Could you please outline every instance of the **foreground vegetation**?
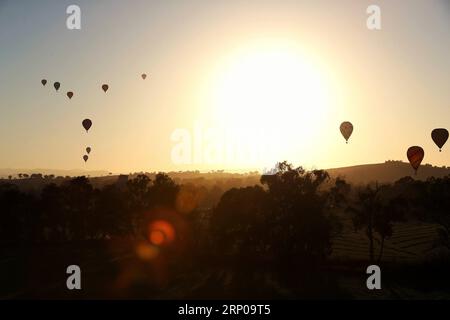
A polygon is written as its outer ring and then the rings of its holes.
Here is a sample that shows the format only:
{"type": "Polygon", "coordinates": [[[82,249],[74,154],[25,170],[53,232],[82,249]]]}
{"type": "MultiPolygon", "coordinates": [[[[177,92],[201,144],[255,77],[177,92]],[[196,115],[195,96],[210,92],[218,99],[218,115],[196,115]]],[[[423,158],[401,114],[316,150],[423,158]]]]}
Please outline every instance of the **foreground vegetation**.
{"type": "MultiPolygon", "coordinates": [[[[13,183],[0,184],[0,243],[5,257],[1,265],[2,273],[10,275],[2,296],[14,295],[29,297],[35,288],[50,283],[62,288],[61,276],[48,273],[43,277],[37,275],[38,270],[57,270],[76,262],[92,271],[87,276],[96,292],[85,290],[86,297],[102,297],[114,294],[120,297],[264,297],[268,298],[331,297],[345,298],[351,296],[343,287],[342,279],[348,282],[356,281],[363,289],[365,266],[374,263],[381,264],[387,271],[386,279],[402,283],[399,270],[410,270],[403,275],[422,274],[422,280],[413,282],[433,290],[447,291],[450,287],[441,277],[448,266],[448,251],[450,247],[450,177],[418,181],[406,176],[392,184],[372,184],[354,187],[341,178],[333,179],[323,170],[306,171],[284,162],[279,164],[274,175],[261,176],[259,184],[230,189],[220,193],[210,207],[203,206],[209,191],[193,184],[179,184],[162,172],[153,177],[143,174],[128,180],[95,188],[87,177],[68,179],[58,185],[50,183],[38,194],[20,191],[13,183]],[[406,256],[389,241],[399,236],[401,242],[416,241],[419,232],[410,225],[427,226],[427,239],[419,252],[406,256]],[[35,281],[23,280],[23,275],[31,273],[35,281]],[[349,234],[359,235],[349,242],[349,234]],[[356,256],[354,248],[361,248],[356,256]]],[[[49,296],[49,290],[35,295],[49,296]]]]}

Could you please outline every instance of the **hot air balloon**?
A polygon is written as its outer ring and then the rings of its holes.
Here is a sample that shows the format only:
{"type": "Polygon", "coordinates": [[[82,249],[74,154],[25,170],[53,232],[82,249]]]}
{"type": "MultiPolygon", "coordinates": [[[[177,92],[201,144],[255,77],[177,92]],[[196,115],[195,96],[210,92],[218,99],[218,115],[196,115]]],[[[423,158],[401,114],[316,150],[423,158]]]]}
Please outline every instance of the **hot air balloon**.
{"type": "Polygon", "coordinates": [[[58,91],[60,87],[60,83],[59,82],[55,82],[54,85],[55,90],[58,91]]]}
{"type": "Polygon", "coordinates": [[[88,155],[91,151],[91,148],[89,147],[88,148],[87,146],[86,151],[88,155]]]}
{"type": "Polygon", "coordinates": [[[349,139],[353,131],[353,124],[347,121],[342,123],[341,122],[340,129],[341,133],[345,139],[346,141],[347,144],[349,139]]]}
{"type": "Polygon", "coordinates": [[[109,88],[110,87],[106,84],[103,84],[102,87],[103,91],[106,93],[109,88]]]}
{"type": "Polygon", "coordinates": [[[41,82],[43,86],[45,86],[47,82],[47,80],[46,79],[42,79],[41,82]]]}
{"type": "Polygon", "coordinates": [[[73,96],[73,92],[69,91],[68,93],[67,91],[67,95],[70,100],[73,96]]]}
{"type": "Polygon", "coordinates": [[[419,167],[424,157],[424,150],[419,146],[411,146],[407,151],[407,157],[416,174],[419,167]]]}
{"type": "Polygon", "coordinates": [[[88,159],[88,155],[84,155],[83,158],[83,159],[86,163],[88,159]]]}
{"type": "Polygon", "coordinates": [[[444,145],[448,139],[449,135],[449,132],[444,128],[437,128],[433,130],[432,131],[431,136],[436,145],[439,147],[439,151],[441,152],[441,149],[444,145]]]}
{"type": "Polygon", "coordinates": [[[147,76],[144,72],[141,76],[143,80],[144,79],[145,80],[147,76]]]}
{"type": "Polygon", "coordinates": [[[92,121],[89,119],[84,119],[82,122],[82,124],[84,128],[86,131],[87,133],[88,131],[92,125],[92,121]]]}

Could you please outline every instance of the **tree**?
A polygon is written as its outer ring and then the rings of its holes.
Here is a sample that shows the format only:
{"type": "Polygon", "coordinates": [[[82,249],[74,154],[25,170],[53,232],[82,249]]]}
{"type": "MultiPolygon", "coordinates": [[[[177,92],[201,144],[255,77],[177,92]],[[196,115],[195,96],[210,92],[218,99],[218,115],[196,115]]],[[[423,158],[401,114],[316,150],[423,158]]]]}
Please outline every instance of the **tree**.
{"type": "Polygon", "coordinates": [[[211,220],[211,230],[213,238],[215,239],[217,251],[224,255],[233,255],[243,259],[247,258],[254,259],[257,255],[264,256],[268,239],[266,239],[268,228],[267,214],[268,202],[268,196],[261,186],[253,186],[255,187],[238,188],[233,188],[224,193],[214,210],[211,220]]]}
{"type": "Polygon", "coordinates": [[[382,257],[385,241],[385,239],[391,237],[393,233],[393,223],[403,220],[404,207],[406,202],[399,196],[392,196],[393,192],[392,188],[388,186],[380,186],[376,183],[375,187],[368,185],[360,189],[357,194],[356,201],[347,208],[347,211],[352,214],[352,220],[355,230],[364,229],[369,242],[369,259],[371,263],[375,263],[375,242],[377,241],[380,245],[380,247],[377,261],[380,262],[382,257]]]}
{"type": "Polygon", "coordinates": [[[306,171],[300,167],[294,168],[286,162],[277,164],[277,172],[272,175],[265,175],[260,178],[264,188],[259,186],[240,188],[234,188],[225,192],[214,210],[211,221],[212,230],[216,237],[219,252],[233,252],[239,256],[268,259],[283,268],[292,268],[293,264],[304,267],[314,266],[331,253],[331,237],[333,230],[333,224],[327,209],[327,193],[320,190],[328,178],[328,174],[322,170],[306,171]]]}
{"type": "Polygon", "coordinates": [[[267,187],[270,201],[271,222],[271,242],[273,246],[273,251],[280,259],[288,261],[301,261],[313,265],[322,260],[331,253],[331,237],[333,230],[333,224],[326,210],[327,193],[320,190],[323,185],[329,178],[328,172],[321,170],[306,171],[301,167],[295,168],[286,162],[277,164],[277,169],[275,174],[261,177],[261,183],[267,187]]]}
{"type": "Polygon", "coordinates": [[[17,186],[13,184],[8,183],[0,185],[0,204],[1,212],[0,235],[0,239],[5,242],[22,242],[32,240],[34,224],[34,218],[38,216],[34,209],[35,205],[35,199],[32,195],[24,193],[18,190],[17,186]]]}
{"type": "Polygon", "coordinates": [[[162,206],[171,208],[175,207],[176,198],[179,190],[179,186],[165,173],[159,173],[155,175],[155,179],[152,184],[148,190],[149,202],[150,207],[162,206]]]}
{"type": "Polygon", "coordinates": [[[48,239],[59,241],[67,240],[67,235],[66,233],[70,226],[67,213],[68,209],[65,200],[64,190],[53,183],[51,183],[43,188],[39,204],[39,208],[42,217],[41,226],[49,229],[48,239]]]}
{"type": "Polygon", "coordinates": [[[149,177],[145,175],[141,174],[134,179],[128,180],[127,184],[127,188],[129,193],[131,204],[133,208],[140,209],[145,208],[148,204],[147,194],[149,185],[151,181],[149,177]]]}
{"type": "Polygon", "coordinates": [[[127,181],[127,187],[128,211],[131,217],[131,222],[134,235],[139,234],[143,219],[143,215],[145,211],[149,207],[148,191],[149,185],[151,181],[147,175],[139,175],[135,178],[127,181]]]}
{"type": "Polygon", "coordinates": [[[127,209],[127,203],[125,199],[126,194],[120,190],[115,184],[111,185],[108,185],[99,190],[95,194],[95,207],[92,222],[95,232],[95,237],[100,238],[104,238],[107,236],[122,236],[133,233],[131,217],[130,213],[127,209]]]}
{"type": "Polygon", "coordinates": [[[416,207],[420,208],[420,219],[439,225],[438,232],[438,239],[434,246],[442,246],[450,250],[450,175],[443,178],[429,178],[427,181],[414,184],[414,187],[417,191],[411,201],[416,207]]]}
{"type": "Polygon", "coordinates": [[[93,188],[89,181],[85,176],[82,176],[71,179],[64,187],[65,206],[67,206],[68,214],[68,219],[70,223],[73,238],[77,240],[84,240],[91,236],[93,232],[91,223],[93,211],[93,188]]]}

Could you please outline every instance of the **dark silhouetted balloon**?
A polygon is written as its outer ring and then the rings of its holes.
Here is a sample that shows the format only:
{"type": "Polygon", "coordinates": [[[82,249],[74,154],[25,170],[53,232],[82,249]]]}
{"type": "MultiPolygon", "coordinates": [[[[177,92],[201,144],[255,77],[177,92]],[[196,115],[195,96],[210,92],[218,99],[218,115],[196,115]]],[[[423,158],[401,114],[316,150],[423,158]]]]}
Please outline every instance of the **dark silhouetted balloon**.
{"type": "Polygon", "coordinates": [[[103,91],[106,93],[109,88],[110,87],[106,84],[103,84],[102,87],[103,91]]]}
{"type": "Polygon", "coordinates": [[[73,96],[73,92],[69,91],[68,93],[67,91],[67,95],[70,100],[73,96]]]}
{"type": "Polygon", "coordinates": [[[347,144],[349,139],[353,131],[353,127],[352,123],[346,121],[346,122],[341,123],[340,128],[341,133],[345,139],[346,141],[347,144]]]}
{"type": "Polygon", "coordinates": [[[47,80],[46,79],[42,79],[41,82],[43,86],[45,86],[47,82],[47,80]]]}
{"type": "Polygon", "coordinates": [[[91,147],[87,147],[86,150],[87,153],[89,154],[91,151],[91,147]]]}
{"type": "Polygon", "coordinates": [[[55,82],[54,85],[55,90],[58,91],[60,87],[60,83],[59,82],[55,82]]]}
{"type": "Polygon", "coordinates": [[[85,155],[84,154],[83,159],[86,163],[88,159],[88,157],[89,156],[85,155]]]}
{"type": "Polygon", "coordinates": [[[419,146],[411,146],[407,151],[407,157],[416,174],[419,167],[424,157],[424,150],[419,146]]]}
{"type": "Polygon", "coordinates": [[[82,124],[86,131],[88,131],[92,125],[92,121],[89,119],[84,119],[82,122],[82,124]]]}
{"type": "Polygon", "coordinates": [[[145,73],[141,75],[142,79],[144,79],[145,80],[147,76],[145,73]]]}
{"type": "Polygon", "coordinates": [[[441,149],[444,145],[448,139],[449,135],[449,132],[444,128],[437,128],[433,130],[432,131],[431,136],[436,145],[439,147],[439,151],[441,151],[441,149]]]}

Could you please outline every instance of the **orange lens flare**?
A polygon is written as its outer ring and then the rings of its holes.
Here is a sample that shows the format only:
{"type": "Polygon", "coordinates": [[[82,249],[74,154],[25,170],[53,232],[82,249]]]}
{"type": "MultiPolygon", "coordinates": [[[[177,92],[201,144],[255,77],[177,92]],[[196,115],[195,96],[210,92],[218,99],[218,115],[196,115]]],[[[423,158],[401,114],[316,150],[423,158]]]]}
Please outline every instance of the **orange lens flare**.
{"type": "Polygon", "coordinates": [[[148,234],[149,242],[156,246],[161,246],[169,244],[175,240],[175,231],[172,225],[166,221],[162,220],[158,220],[153,222],[149,225],[148,234]]]}
{"type": "Polygon", "coordinates": [[[155,246],[144,242],[137,244],[136,251],[136,253],[139,258],[143,260],[151,260],[157,257],[159,252],[159,249],[155,246]]]}
{"type": "Polygon", "coordinates": [[[151,231],[150,232],[150,242],[155,245],[159,245],[158,246],[163,244],[165,240],[165,236],[163,232],[159,230],[153,230],[151,231]]]}

